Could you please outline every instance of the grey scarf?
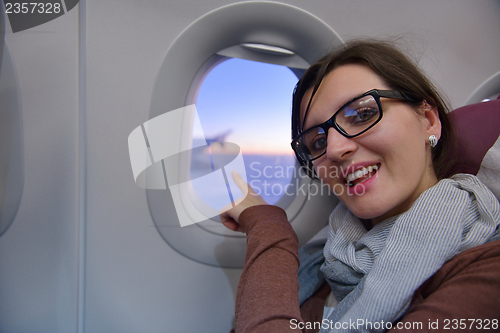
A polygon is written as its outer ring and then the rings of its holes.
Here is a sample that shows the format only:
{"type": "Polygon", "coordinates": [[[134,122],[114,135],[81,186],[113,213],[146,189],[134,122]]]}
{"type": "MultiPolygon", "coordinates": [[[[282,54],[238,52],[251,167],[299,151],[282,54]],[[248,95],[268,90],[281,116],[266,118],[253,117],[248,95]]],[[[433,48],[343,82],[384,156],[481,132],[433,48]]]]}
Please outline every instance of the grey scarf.
{"type": "Polygon", "coordinates": [[[300,287],[299,296],[301,303],[311,295],[326,280],[330,286],[334,295],[340,302],[328,319],[337,325],[329,324],[329,328],[319,332],[382,332],[389,328],[387,324],[398,320],[410,304],[414,292],[446,262],[460,252],[499,237],[500,207],[498,200],[485,185],[472,175],[459,174],[449,179],[445,179],[423,193],[408,211],[380,223],[367,232],[360,220],[351,213],[343,204],[339,204],[330,217],[329,234],[322,254],[317,252],[322,242],[312,242],[299,251],[301,266],[299,270],[299,279],[300,287]],[[379,324],[380,329],[370,329],[370,326],[360,325],[361,321],[379,324]]]}

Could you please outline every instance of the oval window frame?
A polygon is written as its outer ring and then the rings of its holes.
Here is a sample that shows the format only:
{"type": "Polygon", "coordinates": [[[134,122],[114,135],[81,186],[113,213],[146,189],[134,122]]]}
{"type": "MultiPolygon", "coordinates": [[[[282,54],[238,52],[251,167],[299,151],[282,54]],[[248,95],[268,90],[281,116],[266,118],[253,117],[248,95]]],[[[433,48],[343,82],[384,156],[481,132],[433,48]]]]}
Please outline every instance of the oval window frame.
{"type": "MultiPolygon", "coordinates": [[[[315,16],[299,8],[287,4],[257,1],[237,3],[219,8],[204,15],[187,27],[175,40],[167,51],[157,76],[152,95],[150,109],[150,119],[172,110],[192,104],[196,91],[205,76],[220,60],[217,55],[237,57],[283,65],[293,57],[250,49],[244,45],[261,45],[275,47],[291,51],[301,59],[295,58],[294,67],[302,59],[308,64],[313,63],[334,46],[343,43],[341,38],[325,23],[315,16]]],[[[225,230],[221,224],[213,221],[207,221],[181,228],[174,212],[175,208],[169,191],[159,190],[146,190],[147,199],[151,215],[160,234],[171,247],[183,255],[195,261],[209,265],[228,268],[242,268],[246,250],[246,240],[244,236],[225,230]],[[222,232],[215,232],[213,228],[219,228],[222,232]]],[[[287,215],[299,238],[300,245],[308,240],[328,222],[326,218],[338,201],[330,196],[316,196],[312,199],[305,190],[295,198],[286,209],[287,215]],[[316,221],[311,221],[310,217],[313,213],[322,216],[316,221]]],[[[300,186],[310,187],[311,180],[302,177],[300,186]]]]}

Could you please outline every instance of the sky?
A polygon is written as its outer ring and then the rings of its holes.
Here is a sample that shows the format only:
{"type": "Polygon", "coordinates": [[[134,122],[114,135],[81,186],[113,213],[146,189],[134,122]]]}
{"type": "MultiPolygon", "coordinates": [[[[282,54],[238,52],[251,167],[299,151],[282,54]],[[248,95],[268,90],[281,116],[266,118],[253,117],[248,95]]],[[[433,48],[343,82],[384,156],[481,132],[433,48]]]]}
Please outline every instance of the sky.
{"type": "Polygon", "coordinates": [[[292,93],[298,79],[288,67],[233,58],[223,62],[217,66],[207,75],[200,88],[196,103],[197,110],[204,133],[207,138],[232,130],[225,140],[238,144],[244,154],[256,154],[291,155],[292,151],[290,146],[291,138],[291,109],[292,93]]]}

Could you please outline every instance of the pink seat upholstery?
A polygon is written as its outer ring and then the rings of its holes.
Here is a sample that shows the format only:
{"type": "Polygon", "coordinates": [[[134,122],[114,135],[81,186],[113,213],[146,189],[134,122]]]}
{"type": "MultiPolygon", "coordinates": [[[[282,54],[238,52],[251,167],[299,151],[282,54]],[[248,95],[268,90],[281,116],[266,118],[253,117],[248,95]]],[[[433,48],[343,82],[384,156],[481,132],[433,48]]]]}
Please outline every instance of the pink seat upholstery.
{"type": "Polygon", "coordinates": [[[500,134],[500,99],[468,105],[455,110],[450,113],[455,130],[458,143],[457,148],[458,152],[457,157],[457,161],[450,171],[449,175],[457,173],[463,173],[476,174],[479,170],[481,163],[487,151],[494,145],[500,134]]]}

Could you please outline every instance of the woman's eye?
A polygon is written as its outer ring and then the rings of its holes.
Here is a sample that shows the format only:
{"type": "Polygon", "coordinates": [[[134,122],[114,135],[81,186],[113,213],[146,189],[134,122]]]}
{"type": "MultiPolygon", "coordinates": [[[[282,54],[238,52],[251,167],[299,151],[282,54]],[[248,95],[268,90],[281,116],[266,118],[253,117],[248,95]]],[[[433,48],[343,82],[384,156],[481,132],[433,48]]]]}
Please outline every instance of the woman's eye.
{"type": "Polygon", "coordinates": [[[321,135],[314,138],[309,145],[310,150],[312,151],[316,151],[324,149],[324,147],[326,147],[327,142],[326,137],[325,135],[321,135]]]}
{"type": "Polygon", "coordinates": [[[378,114],[378,113],[377,109],[373,108],[365,108],[357,110],[357,115],[352,119],[352,123],[356,124],[359,123],[363,123],[370,120],[378,114]]]}

